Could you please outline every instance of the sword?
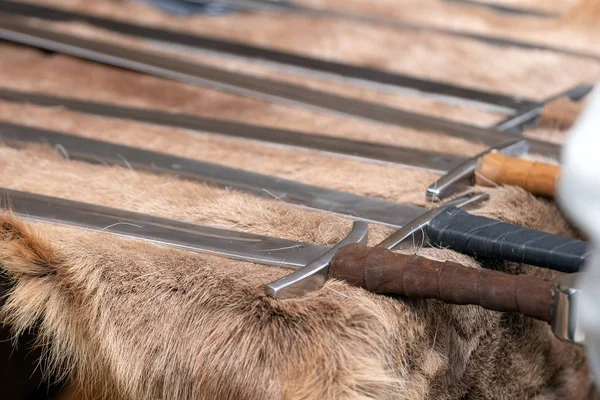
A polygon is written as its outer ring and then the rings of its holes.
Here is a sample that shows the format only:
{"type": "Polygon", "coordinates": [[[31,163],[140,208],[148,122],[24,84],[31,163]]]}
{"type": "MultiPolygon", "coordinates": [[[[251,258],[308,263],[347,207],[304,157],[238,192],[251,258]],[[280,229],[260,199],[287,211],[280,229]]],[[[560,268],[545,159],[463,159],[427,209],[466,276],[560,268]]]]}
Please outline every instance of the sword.
{"type": "Polygon", "coordinates": [[[282,52],[278,50],[250,45],[203,35],[180,32],[126,22],[74,11],[34,4],[1,0],[0,9],[4,13],[52,21],[80,21],[110,31],[154,41],[179,45],[190,48],[266,62],[287,67],[299,72],[336,79],[347,80],[366,87],[386,90],[395,89],[404,92],[415,92],[428,95],[448,103],[465,103],[494,112],[505,113],[513,113],[524,108],[533,107],[537,102],[516,97],[448,84],[380,70],[313,58],[295,53],[282,52]]]}
{"type": "Polygon", "coordinates": [[[521,187],[533,194],[548,197],[553,197],[560,177],[560,166],[547,163],[537,162],[516,158],[526,153],[529,145],[526,140],[508,141],[502,145],[490,148],[463,162],[459,163],[445,174],[439,178],[426,189],[426,198],[431,201],[437,202],[465,190],[470,186],[476,184],[483,186],[496,186],[509,185],[521,187]]]}
{"type": "MultiPolygon", "coordinates": [[[[124,119],[164,126],[169,126],[264,142],[296,148],[305,148],[343,156],[353,159],[357,158],[372,161],[400,165],[411,168],[424,169],[431,172],[443,174],[449,173],[460,165],[475,162],[460,156],[404,147],[309,133],[214,119],[197,117],[192,115],[166,112],[160,110],[135,108],[27,92],[0,89],[0,101],[29,104],[51,107],[62,107],[75,111],[104,117],[124,119]]],[[[492,148],[510,156],[520,156],[528,151],[530,145],[523,139],[507,139],[499,145],[492,148]]],[[[559,146],[548,143],[545,147],[547,151],[546,156],[558,156],[560,152],[559,146]]]]}
{"type": "Polygon", "coordinates": [[[407,21],[367,15],[362,15],[344,11],[339,9],[321,8],[314,8],[309,6],[268,0],[218,0],[225,4],[235,5],[276,12],[295,13],[316,17],[335,18],[376,26],[388,26],[421,32],[428,32],[481,42],[490,45],[502,47],[515,47],[528,50],[538,50],[567,55],[593,60],[600,60],[599,54],[528,42],[509,38],[463,31],[431,25],[423,25],[407,21]]]}
{"type": "Polygon", "coordinates": [[[561,170],[560,166],[541,162],[537,162],[504,155],[500,152],[495,151],[487,154],[478,160],[475,169],[475,183],[482,186],[510,185],[520,187],[535,195],[547,197],[554,197],[561,170]]]}
{"type": "Polygon", "coordinates": [[[10,141],[45,143],[54,146],[60,145],[69,155],[70,159],[127,166],[132,168],[151,171],[199,181],[226,188],[230,187],[264,197],[276,196],[280,200],[296,205],[390,226],[403,228],[388,239],[395,241],[389,248],[419,242],[449,247],[457,251],[477,257],[503,259],[569,272],[578,271],[586,257],[584,242],[523,228],[463,212],[458,208],[482,201],[485,196],[476,196],[463,203],[463,197],[428,212],[423,208],[323,188],[203,162],[75,136],[0,122],[0,138],[10,141]]]}
{"type": "MultiPolygon", "coordinates": [[[[9,18],[0,18],[0,38],[19,43],[75,56],[81,58],[166,78],[182,81],[257,99],[286,104],[303,106],[313,110],[323,111],[384,124],[441,132],[475,142],[493,146],[505,140],[495,131],[402,110],[310,89],[281,82],[227,71],[194,63],[188,62],[130,48],[93,40],[85,39],[28,25],[9,18]]],[[[532,150],[544,154],[556,147],[545,142],[530,140],[532,150]]]]}
{"type": "MultiPolygon", "coordinates": [[[[483,1],[471,0],[443,0],[449,2],[460,3],[471,6],[481,8],[493,10],[499,13],[517,15],[525,15],[543,18],[556,18],[561,17],[559,13],[530,8],[514,7],[509,5],[489,3],[483,1]]],[[[197,2],[185,0],[188,2],[195,3],[197,2]]]]}
{"type": "Polygon", "coordinates": [[[148,171],[196,181],[223,188],[230,188],[250,193],[258,196],[281,201],[297,206],[395,227],[401,226],[424,212],[424,208],[368,197],[301,183],[267,175],[258,174],[215,164],[111,143],[62,133],[0,122],[0,138],[10,143],[40,143],[55,147],[59,146],[67,153],[70,160],[117,165],[144,171],[148,171]]]}
{"type": "MultiPolygon", "coordinates": [[[[534,124],[539,124],[545,118],[549,119],[548,123],[557,117],[552,114],[552,108],[556,108],[557,102],[566,98],[574,102],[579,102],[589,94],[593,89],[595,85],[585,84],[581,84],[568,89],[560,93],[553,95],[541,102],[522,107],[518,113],[510,116],[494,125],[492,129],[513,134],[518,133],[527,127],[534,124]]],[[[559,108],[564,108],[560,103],[559,108]]]]}
{"type": "MultiPolygon", "coordinates": [[[[32,104],[48,107],[59,107],[82,113],[105,117],[131,120],[156,125],[182,128],[201,133],[208,133],[251,140],[294,148],[304,148],[353,159],[360,159],[379,163],[401,165],[409,168],[422,169],[436,173],[444,174],[467,159],[457,155],[441,153],[424,150],[318,134],[222,120],[163,111],[156,109],[146,109],[120,106],[104,103],[33,93],[0,89],[0,101],[5,101],[22,104],[32,104]]],[[[506,154],[520,155],[520,152],[506,154]]],[[[559,150],[557,145],[556,154],[559,150]]]]}
{"type": "Polygon", "coordinates": [[[532,317],[552,322],[552,327],[557,336],[568,340],[583,341],[572,309],[578,293],[572,281],[562,281],[555,286],[531,276],[511,276],[497,272],[466,268],[453,263],[442,263],[415,256],[399,255],[386,250],[387,245],[383,243],[377,248],[369,249],[360,245],[366,242],[368,231],[367,223],[357,221],[344,239],[331,248],[276,238],[215,228],[111,208],[7,189],[0,189],[6,200],[2,206],[13,214],[28,220],[71,226],[93,231],[152,242],[158,244],[273,266],[313,271],[301,280],[289,280],[293,284],[284,287],[273,282],[266,287],[267,294],[291,297],[321,288],[328,278],[344,279],[350,284],[364,287],[375,292],[395,293],[417,298],[434,298],[455,304],[476,304],[495,311],[520,312],[532,317]]]}

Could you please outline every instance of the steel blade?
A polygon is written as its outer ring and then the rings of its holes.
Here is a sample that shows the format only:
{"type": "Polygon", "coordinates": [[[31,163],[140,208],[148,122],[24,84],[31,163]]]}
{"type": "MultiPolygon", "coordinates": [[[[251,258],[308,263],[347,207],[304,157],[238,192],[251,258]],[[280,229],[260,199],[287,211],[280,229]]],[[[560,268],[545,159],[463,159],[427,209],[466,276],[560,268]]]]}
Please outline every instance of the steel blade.
{"type": "Polygon", "coordinates": [[[530,50],[538,50],[567,55],[593,60],[600,60],[600,54],[529,42],[509,38],[458,30],[431,25],[425,25],[403,20],[387,18],[374,15],[359,14],[345,11],[341,9],[323,8],[316,8],[305,5],[284,2],[264,0],[218,0],[224,4],[245,7],[251,9],[287,13],[295,13],[313,17],[334,18],[352,21],[375,26],[390,26],[396,28],[407,29],[419,32],[428,32],[471,40],[502,47],[515,47],[530,50]]]}
{"type": "Polygon", "coordinates": [[[547,11],[540,9],[527,8],[519,7],[515,7],[505,4],[489,3],[484,1],[470,0],[443,0],[447,2],[461,3],[467,5],[479,8],[492,10],[500,13],[507,14],[522,15],[533,16],[543,18],[556,18],[561,17],[559,13],[547,11]]]}
{"type": "Polygon", "coordinates": [[[373,162],[388,163],[443,174],[466,160],[466,157],[423,150],[356,140],[260,126],[162,111],[155,109],[145,109],[111,105],[111,104],[86,101],[68,98],[0,89],[0,101],[5,101],[51,107],[62,107],[75,111],[105,117],[131,120],[165,126],[175,127],[257,141],[297,148],[309,149],[353,159],[361,159],[373,162]]]}
{"type": "Polygon", "coordinates": [[[90,162],[116,165],[170,175],[201,182],[224,188],[231,188],[271,199],[275,199],[306,208],[328,212],[360,220],[382,224],[394,227],[400,227],[424,212],[424,208],[396,203],[384,200],[328,189],[270,176],[258,174],[224,166],[170,155],[57,132],[0,122],[0,138],[9,142],[13,141],[46,144],[54,147],[58,146],[68,154],[69,159],[90,162]]]}
{"type": "Polygon", "coordinates": [[[19,191],[0,188],[2,199],[2,208],[28,220],[39,221],[82,228],[120,236],[146,240],[154,243],[253,262],[290,268],[297,268],[305,266],[328,251],[329,247],[216,228],[111,208],[19,191]]]}
{"type": "Polygon", "coordinates": [[[425,115],[392,108],[381,105],[314,90],[277,81],[236,73],[121,46],[93,40],[85,39],[32,26],[10,18],[0,18],[0,38],[15,42],[62,53],[106,64],[211,88],[262,100],[298,106],[384,124],[443,133],[478,143],[494,146],[506,139],[496,131],[425,115]]]}
{"type": "Polygon", "coordinates": [[[89,14],[40,5],[16,2],[5,0],[0,2],[2,12],[45,20],[60,21],[80,21],[107,30],[158,42],[180,45],[189,48],[271,63],[291,68],[295,71],[311,75],[322,75],[328,78],[347,80],[368,87],[385,90],[393,89],[419,93],[449,103],[464,103],[493,112],[508,113],[534,105],[531,100],[428,80],[391,72],[319,59],[269,48],[260,47],[198,34],[180,32],[101,17],[89,14]]]}

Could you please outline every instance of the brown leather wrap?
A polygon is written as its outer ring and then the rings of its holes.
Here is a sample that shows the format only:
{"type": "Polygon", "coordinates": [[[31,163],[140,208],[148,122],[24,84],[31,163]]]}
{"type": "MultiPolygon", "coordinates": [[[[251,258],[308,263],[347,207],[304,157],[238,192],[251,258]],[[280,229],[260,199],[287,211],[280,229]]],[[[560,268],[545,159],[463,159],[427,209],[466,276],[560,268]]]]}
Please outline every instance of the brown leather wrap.
{"type": "Polygon", "coordinates": [[[452,304],[469,304],[478,305],[491,310],[503,312],[518,312],[533,318],[550,322],[552,314],[552,292],[553,282],[526,275],[512,275],[490,270],[469,268],[456,263],[430,260],[419,256],[398,254],[384,248],[376,247],[372,248],[359,244],[352,244],[341,249],[331,263],[329,277],[344,280],[355,286],[362,287],[374,293],[387,294],[395,294],[415,298],[440,300],[452,304]]]}

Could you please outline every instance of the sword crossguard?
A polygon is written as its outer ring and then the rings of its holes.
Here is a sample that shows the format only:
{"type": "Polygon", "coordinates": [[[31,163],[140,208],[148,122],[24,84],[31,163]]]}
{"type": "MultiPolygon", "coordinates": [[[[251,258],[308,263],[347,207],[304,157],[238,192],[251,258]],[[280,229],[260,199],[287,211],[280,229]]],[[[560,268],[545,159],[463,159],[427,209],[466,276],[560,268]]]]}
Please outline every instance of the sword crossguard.
{"type": "Polygon", "coordinates": [[[476,205],[484,201],[488,200],[489,196],[487,193],[469,193],[449,201],[435,208],[428,211],[411,221],[395,232],[376,246],[391,249],[407,249],[416,245],[423,245],[426,241],[425,233],[427,225],[438,215],[448,209],[453,207],[460,208],[466,208],[470,206],[476,205]]]}
{"type": "Polygon", "coordinates": [[[278,299],[283,299],[299,297],[309,292],[317,290],[323,287],[328,278],[330,262],[337,253],[339,249],[353,243],[358,243],[365,244],[368,238],[368,224],[363,221],[355,221],[350,232],[337,244],[325,253],[304,267],[293,272],[265,286],[265,293],[269,296],[278,299]]]}
{"type": "MultiPolygon", "coordinates": [[[[332,260],[341,248],[354,243],[366,244],[368,236],[368,223],[361,221],[356,221],[347,236],[337,244],[318,258],[307,265],[265,286],[265,294],[276,299],[283,299],[299,297],[323,287],[329,276],[329,268],[332,260]]],[[[392,249],[413,241],[420,233],[423,240],[423,229],[436,215],[450,207],[462,208],[479,203],[488,199],[488,194],[475,194],[471,193],[452,200],[436,208],[425,213],[400,229],[377,246],[392,249]]]]}
{"type": "Polygon", "coordinates": [[[437,202],[464,190],[468,187],[474,184],[477,161],[482,157],[487,154],[494,151],[498,151],[508,156],[517,157],[528,152],[529,146],[527,140],[522,139],[505,142],[497,146],[490,148],[460,164],[440,178],[426,189],[426,198],[431,201],[437,202]]]}

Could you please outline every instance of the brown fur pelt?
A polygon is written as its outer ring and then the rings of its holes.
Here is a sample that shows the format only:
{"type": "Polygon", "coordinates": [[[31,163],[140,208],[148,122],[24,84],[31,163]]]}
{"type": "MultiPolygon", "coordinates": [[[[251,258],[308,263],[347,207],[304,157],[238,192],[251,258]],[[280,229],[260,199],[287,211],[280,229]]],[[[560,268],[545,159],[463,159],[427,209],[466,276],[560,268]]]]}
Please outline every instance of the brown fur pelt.
{"type": "MultiPolygon", "coordinates": [[[[29,330],[37,335],[44,373],[55,378],[68,377],[88,399],[328,399],[477,400],[500,399],[587,399],[593,389],[582,349],[556,340],[546,324],[516,315],[491,312],[479,308],[380,296],[331,280],[324,289],[294,300],[276,301],[263,295],[263,285],[289,271],[65,227],[24,222],[9,215],[0,216],[0,267],[13,286],[0,313],[15,335],[29,330]]],[[[600,78],[600,63],[571,56],[488,45],[427,32],[415,32],[288,15],[248,14],[177,19],[138,3],[103,0],[38,0],[45,3],[121,18],[126,14],[135,22],[217,35],[306,54],[541,100],[581,81],[600,78]]],[[[349,218],[297,208],[275,198],[263,198],[182,179],[124,168],[71,161],[67,152],[38,145],[12,147],[0,143],[0,186],[213,226],[330,246],[338,242],[352,225],[349,218]]],[[[228,94],[7,44],[0,45],[0,87],[193,114],[202,116],[463,155],[473,155],[483,150],[481,144],[432,132],[379,124],[228,94]]],[[[438,175],[397,165],[380,164],[204,133],[87,115],[59,108],[0,102],[0,120],[128,145],[397,202],[428,206],[423,191],[438,175]]],[[[326,82],[270,67],[189,52],[178,56],[284,81],[481,126],[489,126],[506,116],[405,93],[383,93],[342,82],[326,82]]],[[[577,236],[555,205],[515,188],[487,188],[492,199],[477,213],[556,234],[577,236]]],[[[55,23],[51,28],[174,54],[172,50],[79,24],[55,23]]],[[[474,259],[448,250],[415,247],[420,254],[480,268],[474,259]]],[[[555,32],[548,41],[585,46],[592,39],[575,31],[564,37],[555,32]]],[[[459,24],[467,18],[442,16],[446,7],[436,0],[426,3],[433,22],[441,18],[459,24]]],[[[555,273],[514,264],[485,266],[553,278],[555,273]]],[[[526,134],[561,142],[566,133],[540,129],[526,134]]],[[[370,244],[380,242],[392,229],[371,225],[370,244]]],[[[497,32],[500,27],[483,25],[478,28],[497,32]]]]}
{"type": "Polygon", "coordinates": [[[600,30],[600,0],[581,0],[562,18],[561,23],[570,26],[574,26],[581,25],[600,30]]]}
{"type": "MultiPolygon", "coordinates": [[[[30,227],[7,214],[0,225],[0,262],[14,285],[3,311],[6,321],[19,332],[37,326],[41,345],[47,346],[50,370],[70,368],[84,388],[93,388],[110,397],[183,399],[200,398],[237,399],[383,399],[494,399],[498,398],[583,399],[592,393],[582,350],[556,340],[546,324],[515,315],[490,312],[472,306],[450,306],[437,302],[401,300],[372,295],[339,282],[331,282],[322,290],[299,299],[278,301],[263,296],[261,285],[282,275],[285,271],[176,250],[96,233],[83,233],[74,229],[43,226],[30,227]]],[[[504,213],[492,207],[507,207],[518,202],[526,213],[514,209],[508,219],[562,234],[570,233],[554,224],[558,215],[553,207],[515,189],[498,193],[486,214],[504,213]]],[[[448,258],[448,252],[429,250],[427,255],[448,258]]]]}

